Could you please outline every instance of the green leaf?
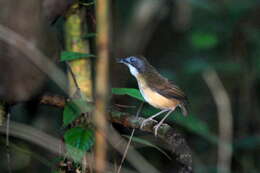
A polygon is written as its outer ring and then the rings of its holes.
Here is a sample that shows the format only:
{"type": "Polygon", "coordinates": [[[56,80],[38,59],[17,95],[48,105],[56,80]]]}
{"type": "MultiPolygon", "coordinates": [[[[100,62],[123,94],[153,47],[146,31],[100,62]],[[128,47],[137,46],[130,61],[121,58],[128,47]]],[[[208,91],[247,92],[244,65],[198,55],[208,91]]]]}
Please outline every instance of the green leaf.
{"type": "MultiPolygon", "coordinates": [[[[163,154],[170,160],[172,160],[170,156],[164,151],[159,147],[155,145],[148,141],[141,138],[136,137],[132,137],[132,141],[133,141],[140,144],[146,145],[146,146],[154,148],[163,154]]],[[[130,139],[130,136],[125,135],[121,135],[123,136],[129,139],[130,139]]]]}
{"type": "Polygon", "coordinates": [[[92,129],[87,129],[80,127],[76,127],[68,130],[64,135],[64,137],[66,144],[81,150],[88,151],[94,143],[94,133],[92,129]]]}
{"type": "Polygon", "coordinates": [[[63,126],[66,126],[73,122],[73,121],[83,113],[92,111],[93,107],[93,106],[89,104],[85,101],[81,99],[76,99],[71,101],[67,103],[66,104],[63,113],[63,126]]]}
{"type": "Polygon", "coordinates": [[[95,140],[94,139],[94,133],[92,129],[87,129],[79,127],[75,127],[75,128],[70,129],[64,134],[64,138],[66,145],[68,154],[76,161],[80,161],[82,158],[85,152],[91,149],[91,148],[94,144],[95,140]]]}
{"type": "Polygon", "coordinates": [[[214,33],[195,32],[193,32],[191,36],[191,42],[192,46],[196,49],[208,49],[212,48],[216,46],[218,42],[218,38],[216,34],[214,33]]]}
{"type": "Polygon", "coordinates": [[[81,53],[77,52],[63,51],[61,54],[61,60],[62,62],[65,61],[75,60],[81,58],[85,58],[96,57],[95,55],[91,54],[81,53]]]}
{"type": "Polygon", "coordinates": [[[139,90],[132,88],[112,88],[112,93],[118,95],[128,95],[139,100],[144,101],[145,101],[141,94],[139,90]]]}
{"type": "Polygon", "coordinates": [[[95,33],[89,33],[84,36],[83,37],[84,39],[88,39],[91,38],[96,37],[97,34],[95,33]]]}

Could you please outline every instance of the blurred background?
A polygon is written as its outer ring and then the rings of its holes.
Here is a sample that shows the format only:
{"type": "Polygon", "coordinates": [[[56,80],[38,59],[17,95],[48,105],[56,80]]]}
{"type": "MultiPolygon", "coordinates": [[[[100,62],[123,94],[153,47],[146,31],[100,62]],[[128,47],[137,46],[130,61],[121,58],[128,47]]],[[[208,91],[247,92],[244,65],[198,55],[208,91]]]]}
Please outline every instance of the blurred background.
{"type": "MultiPolygon", "coordinates": [[[[230,162],[231,172],[248,173],[256,173],[260,171],[260,123],[259,110],[260,68],[260,2],[256,0],[225,0],[219,1],[207,0],[113,0],[110,7],[111,27],[111,87],[117,87],[137,88],[137,83],[126,67],[115,63],[113,59],[133,55],[144,55],[153,66],[164,76],[182,88],[188,96],[190,104],[190,115],[184,118],[178,110],[167,119],[167,123],[179,129],[184,136],[192,151],[193,158],[194,172],[203,173],[213,173],[217,171],[221,153],[219,139],[227,140],[228,144],[232,146],[232,154],[230,162]]],[[[68,8],[74,1],[49,0],[21,3],[18,7],[13,0],[8,4],[1,0],[3,10],[1,14],[1,24],[16,29],[18,33],[31,38],[40,45],[47,35],[55,40],[44,41],[41,49],[56,62],[60,51],[64,50],[64,24],[66,20],[68,8]],[[33,11],[34,15],[29,14],[26,9],[31,7],[33,3],[35,7],[33,11]],[[27,19],[33,16],[38,16],[32,20],[27,19]],[[18,26],[27,26],[20,30],[18,26]],[[34,32],[25,32],[29,28],[34,32]],[[21,25],[18,21],[25,21],[21,25]]],[[[12,115],[11,119],[42,130],[61,139],[63,134],[62,121],[62,110],[51,106],[39,105],[33,101],[12,105],[9,109],[12,115]]],[[[19,80],[37,70],[28,63],[24,63],[28,72],[20,68],[15,71],[17,65],[20,61],[19,54],[10,54],[6,51],[2,51],[0,59],[0,85],[18,93],[22,91],[13,86],[25,88],[35,82],[47,85],[43,90],[38,89],[38,85],[30,88],[34,96],[43,92],[49,92],[64,95],[64,93],[48,79],[44,82],[44,77],[27,81],[19,80]],[[14,58],[6,63],[4,56],[14,58]],[[8,82],[10,78],[14,79],[12,84],[8,82]]],[[[39,147],[20,139],[11,137],[11,143],[18,147],[11,152],[13,173],[33,172],[50,172],[55,165],[55,156],[39,147]]],[[[153,148],[133,142],[146,159],[163,172],[174,172],[172,163],[164,154],[153,148]]],[[[112,103],[134,106],[125,110],[132,113],[136,112],[141,102],[127,96],[115,96],[112,103]]],[[[83,19],[90,22],[87,30],[95,32],[95,5],[85,7],[86,13],[83,19]]],[[[5,141],[4,134],[0,135],[0,172],[7,172],[5,141]]],[[[137,131],[136,137],[147,140],[160,147],[160,141],[153,138],[152,134],[147,134],[137,131]]],[[[33,96],[27,95],[7,95],[2,96],[13,103],[33,96]]],[[[141,115],[147,117],[158,111],[145,103],[141,115]]],[[[124,134],[130,134],[131,130],[115,124],[116,129],[124,134]]],[[[92,42],[91,51],[96,52],[92,42]]],[[[87,0],[83,3],[92,3],[87,0]]],[[[10,48],[5,50],[12,52],[10,48]]]]}
{"type": "MultiPolygon", "coordinates": [[[[148,61],[164,76],[178,84],[187,93],[190,103],[190,116],[182,118],[180,113],[172,113],[176,116],[169,117],[169,121],[174,126],[178,125],[183,131],[192,150],[195,172],[216,172],[216,167],[218,160],[218,145],[216,140],[219,136],[220,129],[218,108],[214,96],[207,83],[205,76],[209,69],[214,69],[223,85],[230,100],[232,113],[232,122],[233,139],[232,172],[259,172],[259,115],[259,73],[259,32],[260,23],[258,19],[260,6],[259,1],[235,1],[231,0],[223,1],[201,0],[178,0],[174,1],[116,1],[113,7],[115,15],[114,26],[115,54],[120,57],[128,55],[141,54],[147,57],[148,61]],[[118,33],[124,33],[119,37],[118,33]]],[[[129,73],[127,67],[121,67],[122,74],[119,81],[124,81],[125,86],[137,87],[135,79],[129,73]]],[[[146,104],[144,109],[153,109],[146,104]]],[[[225,122],[225,114],[221,119],[225,122]]],[[[226,121],[230,121],[227,116],[226,121]]]]}

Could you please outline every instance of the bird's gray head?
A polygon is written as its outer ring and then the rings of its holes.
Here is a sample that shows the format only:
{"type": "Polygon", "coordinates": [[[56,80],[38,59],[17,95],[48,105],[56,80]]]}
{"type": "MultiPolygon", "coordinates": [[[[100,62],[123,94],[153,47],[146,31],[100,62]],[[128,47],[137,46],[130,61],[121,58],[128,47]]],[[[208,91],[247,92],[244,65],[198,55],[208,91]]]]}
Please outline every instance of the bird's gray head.
{"type": "Polygon", "coordinates": [[[117,60],[118,63],[122,63],[128,66],[131,73],[133,75],[136,77],[139,73],[143,73],[145,70],[146,64],[147,62],[145,58],[140,56],[129,56],[131,57],[121,58],[117,60]]]}

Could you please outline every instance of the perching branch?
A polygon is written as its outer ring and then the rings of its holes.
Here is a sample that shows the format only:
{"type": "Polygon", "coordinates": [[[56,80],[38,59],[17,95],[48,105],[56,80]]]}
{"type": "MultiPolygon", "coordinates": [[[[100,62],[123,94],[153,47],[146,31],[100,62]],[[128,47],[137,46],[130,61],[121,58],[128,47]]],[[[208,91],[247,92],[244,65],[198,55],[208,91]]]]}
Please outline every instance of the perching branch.
{"type": "MultiPolygon", "coordinates": [[[[191,151],[184,138],[176,129],[164,123],[159,129],[158,132],[158,137],[167,144],[166,147],[173,155],[176,155],[176,160],[183,164],[183,168],[181,172],[192,172],[192,158],[191,151]]],[[[114,111],[109,113],[110,117],[109,115],[111,123],[117,123],[123,125],[124,127],[128,127],[138,129],[142,131],[153,133],[154,133],[153,128],[155,124],[156,126],[156,121],[150,120],[152,121],[148,121],[142,129],[140,128],[142,123],[145,119],[146,118],[139,117],[137,118],[133,115],[127,114],[129,113],[125,113],[114,111]]]]}
{"type": "MultiPolygon", "coordinates": [[[[176,156],[176,160],[182,164],[182,169],[178,172],[180,173],[185,172],[190,173],[188,172],[192,172],[192,158],[191,151],[185,139],[174,127],[170,127],[170,126],[164,123],[159,129],[158,132],[158,137],[166,144],[165,146],[172,154],[176,156]]],[[[156,125],[156,121],[150,120],[152,121],[148,121],[142,129],[140,127],[142,123],[145,118],[140,117],[136,118],[135,116],[128,113],[118,112],[120,111],[113,111],[112,109],[108,110],[109,114],[109,120],[111,123],[115,123],[123,125],[125,127],[130,128],[134,128],[145,132],[154,133],[153,130],[154,125],[156,125]]],[[[57,106],[55,101],[52,102],[50,98],[52,96],[45,96],[41,99],[40,103],[49,104],[55,106],[57,106]],[[42,100],[46,100],[45,97],[49,97],[48,102],[42,102],[42,100]]],[[[61,100],[60,101],[58,105],[66,104],[65,103],[65,98],[59,97],[61,98],[57,99],[57,96],[54,96],[55,100],[61,100]]],[[[84,119],[89,122],[90,121],[92,121],[88,118],[84,119]]]]}

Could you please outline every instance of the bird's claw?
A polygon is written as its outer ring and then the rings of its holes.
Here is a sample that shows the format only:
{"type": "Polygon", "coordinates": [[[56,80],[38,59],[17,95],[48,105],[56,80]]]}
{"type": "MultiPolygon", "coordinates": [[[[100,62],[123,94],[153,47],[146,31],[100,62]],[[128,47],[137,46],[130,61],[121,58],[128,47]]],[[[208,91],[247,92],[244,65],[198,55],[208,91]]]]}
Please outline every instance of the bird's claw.
{"type": "Polygon", "coordinates": [[[141,124],[140,129],[144,129],[142,128],[144,127],[146,123],[154,119],[150,118],[146,118],[148,119],[143,120],[141,124]]]}
{"type": "Polygon", "coordinates": [[[149,119],[146,119],[142,121],[140,128],[143,129],[144,125],[146,124],[149,119]]]}
{"type": "MultiPolygon", "coordinates": [[[[155,121],[155,120],[151,118],[148,118],[144,120],[143,121],[141,124],[140,129],[144,129],[143,128],[147,122],[152,121],[152,120],[155,121]]],[[[154,131],[154,135],[157,136],[158,132],[158,130],[161,125],[159,122],[158,124],[153,127],[154,131]]]]}
{"type": "Polygon", "coordinates": [[[158,133],[158,129],[160,128],[161,124],[158,124],[153,127],[154,131],[154,133],[155,137],[156,137],[158,133]]]}

